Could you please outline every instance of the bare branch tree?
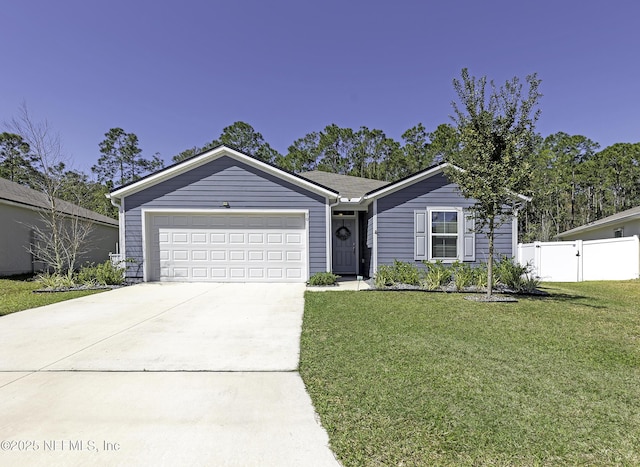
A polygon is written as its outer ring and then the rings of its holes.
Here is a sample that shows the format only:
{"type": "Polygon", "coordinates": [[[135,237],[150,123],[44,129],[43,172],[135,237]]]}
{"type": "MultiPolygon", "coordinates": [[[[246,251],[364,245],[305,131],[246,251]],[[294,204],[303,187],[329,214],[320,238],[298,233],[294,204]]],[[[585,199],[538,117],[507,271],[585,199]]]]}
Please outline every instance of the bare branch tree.
{"type": "Polygon", "coordinates": [[[35,166],[39,173],[33,184],[46,196],[47,206],[41,213],[41,222],[30,226],[35,236],[29,250],[37,260],[43,262],[56,274],[71,276],[81,255],[87,252],[87,246],[94,226],[79,215],[79,206],[59,200],[63,186],[63,177],[66,159],[63,155],[59,135],[52,130],[46,120],[37,122],[32,119],[24,102],[19,109],[18,116],[10,121],[7,125],[13,133],[20,135],[29,145],[35,166]]]}

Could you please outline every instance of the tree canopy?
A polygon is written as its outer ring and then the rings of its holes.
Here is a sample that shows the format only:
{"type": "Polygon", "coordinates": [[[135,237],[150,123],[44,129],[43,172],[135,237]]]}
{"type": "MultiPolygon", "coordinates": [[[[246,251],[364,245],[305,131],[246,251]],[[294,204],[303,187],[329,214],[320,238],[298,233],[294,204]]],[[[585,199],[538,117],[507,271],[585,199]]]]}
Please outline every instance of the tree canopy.
{"type": "Polygon", "coordinates": [[[141,154],[142,150],[138,147],[138,137],[133,133],[127,133],[121,128],[112,128],[105,134],[105,138],[99,145],[101,155],[96,164],[91,169],[96,175],[99,182],[111,188],[118,185],[123,185],[137,180],[147,173],[152,172],[163,167],[164,164],[157,153],[149,159],[142,158],[141,154]]]}
{"type": "Polygon", "coordinates": [[[467,69],[463,69],[460,80],[454,79],[453,84],[459,100],[452,103],[455,113],[454,120],[458,131],[459,148],[447,155],[446,161],[452,164],[446,171],[450,178],[457,183],[463,196],[474,200],[474,210],[477,227],[486,227],[489,241],[488,262],[488,294],[491,295],[494,236],[495,230],[513,211],[515,194],[530,194],[532,190],[531,178],[536,140],[535,125],[539,115],[537,107],[541,95],[539,91],[540,80],[534,74],[526,77],[528,88],[525,96],[520,80],[516,76],[499,88],[491,81],[488,94],[486,77],[478,78],[470,76],[467,69]]]}

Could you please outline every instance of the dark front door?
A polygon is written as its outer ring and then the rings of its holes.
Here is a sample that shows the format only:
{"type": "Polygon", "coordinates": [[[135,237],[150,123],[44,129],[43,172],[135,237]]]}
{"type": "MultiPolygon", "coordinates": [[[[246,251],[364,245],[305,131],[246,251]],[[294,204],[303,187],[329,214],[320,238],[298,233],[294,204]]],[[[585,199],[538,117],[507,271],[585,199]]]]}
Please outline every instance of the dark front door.
{"type": "Polygon", "coordinates": [[[347,219],[333,218],[333,245],[332,250],[333,272],[339,274],[356,274],[356,247],[357,243],[356,220],[352,218],[347,219]]]}

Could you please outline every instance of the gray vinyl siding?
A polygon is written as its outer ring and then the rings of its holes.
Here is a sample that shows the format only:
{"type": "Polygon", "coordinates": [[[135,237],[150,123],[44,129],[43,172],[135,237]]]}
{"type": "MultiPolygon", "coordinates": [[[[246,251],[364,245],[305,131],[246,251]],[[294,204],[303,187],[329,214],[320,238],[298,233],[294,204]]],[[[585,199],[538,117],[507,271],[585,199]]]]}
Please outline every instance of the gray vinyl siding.
{"type": "MultiPolygon", "coordinates": [[[[473,201],[462,197],[455,184],[449,182],[443,174],[437,174],[398,191],[378,199],[377,225],[378,264],[392,264],[394,260],[414,262],[414,210],[426,210],[429,207],[459,207],[466,208],[473,205],[473,201]]],[[[510,218],[495,231],[494,243],[495,255],[512,255],[512,226],[510,218]]],[[[488,237],[481,232],[475,234],[475,263],[485,262],[488,257],[488,237]]]]}
{"type": "Polygon", "coordinates": [[[231,207],[229,212],[253,209],[303,209],[309,211],[309,274],[326,270],[326,198],[227,156],[223,156],[206,164],[157,184],[125,198],[125,239],[126,257],[135,260],[134,265],[130,266],[127,274],[130,279],[143,279],[143,257],[141,208],[192,209],[221,209],[223,202],[228,202],[231,207]]]}

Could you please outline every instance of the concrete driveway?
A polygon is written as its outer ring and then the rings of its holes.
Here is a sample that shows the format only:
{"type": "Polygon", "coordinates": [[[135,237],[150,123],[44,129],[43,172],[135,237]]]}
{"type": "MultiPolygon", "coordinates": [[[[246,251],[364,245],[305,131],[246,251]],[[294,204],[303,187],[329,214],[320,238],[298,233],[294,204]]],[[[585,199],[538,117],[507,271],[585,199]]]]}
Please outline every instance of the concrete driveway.
{"type": "Polygon", "coordinates": [[[297,370],[304,286],[295,284],[143,284],[0,317],[0,465],[110,465],[339,466],[329,448],[327,434],[320,425],[297,370]]]}

